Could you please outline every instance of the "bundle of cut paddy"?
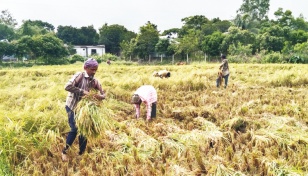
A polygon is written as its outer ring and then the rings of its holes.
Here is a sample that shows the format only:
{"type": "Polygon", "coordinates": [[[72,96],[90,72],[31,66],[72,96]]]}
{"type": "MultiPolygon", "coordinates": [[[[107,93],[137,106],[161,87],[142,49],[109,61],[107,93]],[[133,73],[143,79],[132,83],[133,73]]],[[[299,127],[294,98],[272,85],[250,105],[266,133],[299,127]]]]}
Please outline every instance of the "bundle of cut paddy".
{"type": "Polygon", "coordinates": [[[96,137],[102,133],[104,131],[110,129],[112,125],[108,119],[111,115],[113,113],[108,109],[103,106],[102,105],[102,101],[97,100],[95,97],[96,92],[90,91],[90,94],[82,98],[78,104],[76,108],[76,114],[75,119],[76,125],[78,129],[78,132],[87,138],[96,137]]]}

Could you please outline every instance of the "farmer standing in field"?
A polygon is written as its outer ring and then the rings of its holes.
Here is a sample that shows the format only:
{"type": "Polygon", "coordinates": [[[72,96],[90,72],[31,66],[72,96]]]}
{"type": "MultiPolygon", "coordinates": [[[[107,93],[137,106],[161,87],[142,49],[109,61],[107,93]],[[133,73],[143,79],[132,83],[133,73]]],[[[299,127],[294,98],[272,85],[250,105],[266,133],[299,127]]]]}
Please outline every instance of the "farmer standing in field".
{"type": "Polygon", "coordinates": [[[157,93],[154,87],[150,85],[144,85],[140,87],[135,91],[133,96],[132,97],[131,103],[134,104],[136,112],[136,118],[138,119],[140,116],[140,106],[142,102],[144,102],[146,106],[146,117],[147,121],[151,120],[151,118],[155,118],[156,116],[156,111],[157,97],[157,93]]]}
{"type": "MultiPolygon", "coordinates": [[[[229,71],[229,69],[228,60],[227,60],[225,55],[223,55],[221,56],[222,62],[219,67],[219,69],[220,69],[222,73],[222,77],[225,81],[224,89],[225,88],[226,88],[228,83],[229,71]]],[[[218,78],[216,81],[216,85],[218,88],[220,84],[220,80],[218,78]]]]}
{"type": "MultiPolygon", "coordinates": [[[[71,130],[68,134],[66,141],[66,145],[62,152],[62,160],[68,162],[67,151],[73,143],[77,135],[77,129],[75,121],[75,110],[77,103],[81,100],[82,96],[89,94],[90,89],[96,89],[100,93],[94,96],[99,100],[105,99],[105,94],[99,81],[94,78],[94,76],[98,68],[98,63],[95,59],[89,58],[84,64],[84,72],[78,72],[72,76],[72,78],[65,84],[65,89],[68,93],[66,100],[66,104],[65,108],[67,112],[68,116],[68,122],[71,130]]],[[[83,154],[86,148],[87,143],[87,139],[83,135],[79,135],[79,155],[83,154]]]]}

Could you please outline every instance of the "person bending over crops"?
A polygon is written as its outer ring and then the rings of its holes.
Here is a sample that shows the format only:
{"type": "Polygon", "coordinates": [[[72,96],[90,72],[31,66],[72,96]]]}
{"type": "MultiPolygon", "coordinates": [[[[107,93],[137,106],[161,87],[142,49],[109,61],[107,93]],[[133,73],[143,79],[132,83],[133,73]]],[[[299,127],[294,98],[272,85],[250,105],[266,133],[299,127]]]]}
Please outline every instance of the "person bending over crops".
{"type": "Polygon", "coordinates": [[[135,91],[133,97],[132,95],[132,99],[131,103],[134,104],[136,112],[136,118],[138,119],[140,116],[140,106],[142,102],[144,102],[146,106],[146,113],[147,111],[146,117],[147,121],[151,120],[151,118],[155,118],[156,116],[156,111],[157,97],[157,93],[154,87],[150,85],[144,85],[140,87],[135,91]]]}
{"type": "Polygon", "coordinates": [[[170,71],[164,70],[159,70],[161,71],[156,72],[158,71],[154,71],[153,76],[156,77],[165,78],[169,78],[171,75],[170,71]]]}
{"type": "Polygon", "coordinates": [[[216,86],[219,87],[222,80],[219,80],[223,78],[225,82],[224,88],[226,88],[228,83],[229,71],[229,69],[228,60],[227,60],[225,55],[222,55],[221,57],[222,61],[221,65],[219,67],[220,71],[221,69],[222,74],[222,78],[220,77],[217,78],[216,82],[216,86]]]}
{"type": "MultiPolygon", "coordinates": [[[[68,116],[68,122],[71,130],[68,134],[66,141],[66,145],[62,152],[62,160],[67,162],[68,158],[67,155],[67,151],[73,143],[77,135],[77,129],[75,119],[75,110],[78,103],[84,95],[88,95],[91,88],[99,91],[99,94],[96,94],[95,97],[96,99],[101,100],[105,99],[105,94],[99,81],[94,78],[94,76],[98,68],[98,63],[95,59],[89,58],[84,64],[84,72],[78,72],[72,76],[72,78],[65,84],[65,89],[68,93],[66,100],[66,106],[65,106],[68,116]]],[[[83,135],[79,135],[79,155],[83,154],[86,148],[87,143],[87,139],[83,135]]]]}

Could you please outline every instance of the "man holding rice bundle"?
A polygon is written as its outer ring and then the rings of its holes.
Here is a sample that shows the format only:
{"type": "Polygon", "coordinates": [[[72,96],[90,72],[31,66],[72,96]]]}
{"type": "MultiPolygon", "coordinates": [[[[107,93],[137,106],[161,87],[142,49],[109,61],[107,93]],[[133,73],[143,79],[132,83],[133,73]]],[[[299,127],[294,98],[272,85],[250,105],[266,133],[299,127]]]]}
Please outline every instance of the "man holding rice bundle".
{"type": "Polygon", "coordinates": [[[220,64],[219,69],[222,75],[217,78],[216,81],[216,86],[219,87],[222,81],[222,77],[223,78],[225,83],[224,88],[227,88],[229,75],[229,69],[228,60],[225,55],[222,55],[221,58],[222,59],[222,63],[220,64]]]}
{"type": "Polygon", "coordinates": [[[152,120],[150,119],[156,117],[156,109],[157,97],[157,93],[154,87],[150,85],[143,85],[137,89],[132,97],[131,103],[134,104],[136,111],[136,118],[138,119],[140,116],[140,106],[143,101],[146,105],[146,110],[147,112],[146,117],[147,121],[152,120]]]}
{"type": "MultiPolygon", "coordinates": [[[[62,152],[62,160],[67,162],[68,158],[67,155],[67,151],[73,143],[77,135],[77,129],[75,119],[75,113],[76,107],[78,103],[84,95],[89,95],[90,89],[94,89],[99,91],[99,94],[96,94],[95,97],[96,99],[101,100],[105,99],[105,94],[99,81],[94,78],[94,76],[98,68],[98,63],[95,59],[89,58],[84,64],[84,72],[79,72],[73,75],[73,77],[67,82],[65,86],[65,90],[69,92],[66,101],[66,105],[65,107],[68,114],[68,120],[71,131],[68,134],[66,141],[66,145],[62,152]]],[[[86,137],[82,135],[79,135],[79,155],[82,155],[86,149],[87,141],[86,137]]]]}

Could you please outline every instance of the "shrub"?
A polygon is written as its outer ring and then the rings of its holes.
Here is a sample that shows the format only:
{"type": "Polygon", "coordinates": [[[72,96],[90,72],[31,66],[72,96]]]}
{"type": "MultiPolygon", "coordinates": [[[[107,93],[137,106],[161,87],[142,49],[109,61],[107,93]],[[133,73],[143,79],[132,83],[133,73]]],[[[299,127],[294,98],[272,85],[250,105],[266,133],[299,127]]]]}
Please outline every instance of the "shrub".
{"type": "Polygon", "coordinates": [[[241,63],[245,62],[242,56],[238,55],[232,55],[231,57],[231,54],[228,58],[228,61],[231,63],[241,63]]]}
{"type": "Polygon", "coordinates": [[[293,55],[295,56],[291,56],[288,61],[290,63],[304,63],[304,58],[301,57],[297,55],[293,55]]]}
{"type": "Polygon", "coordinates": [[[102,60],[105,61],[109,60],[114,61],[120,60],[120,57],[117,56],[109,53],[107,53],[104,55],[103,56],[102,60]]]}
{"type": "Polygon", "coordinates": [[[76,61],[84,62],[85,58],[83,56],[76,54],[72,56],[69,61],[71,64],[74,63],[78,62],[76,61]]]}
{"type": "Polygon", "coordinates": [[[277,52],[274,52],[266,55],[265,56],[262,60],[263,63],[282,63],[283,61],[283,55],[277,52]]]}

